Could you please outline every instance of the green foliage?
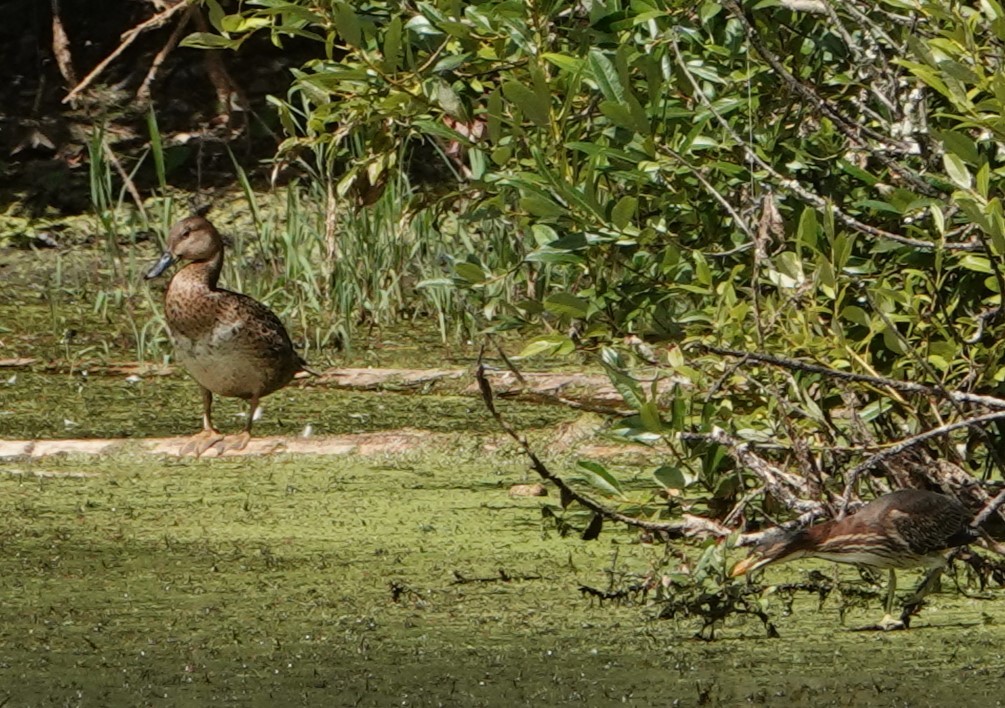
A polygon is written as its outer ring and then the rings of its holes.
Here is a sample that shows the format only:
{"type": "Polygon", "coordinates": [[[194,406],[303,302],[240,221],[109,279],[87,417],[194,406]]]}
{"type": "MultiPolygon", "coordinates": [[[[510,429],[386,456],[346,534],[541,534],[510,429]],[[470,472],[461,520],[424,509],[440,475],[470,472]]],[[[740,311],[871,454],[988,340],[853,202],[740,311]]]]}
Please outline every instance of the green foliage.
{"type": "MultiPolygon", "coordinates": [[[[583,4],[503,1],[348,4],[258,0],[229,15],[208,1],[217,35],[191,35],[189,45],[238,47],[250,32],[268,32],[277,45],[294,36],[317,40],[321,56],[297,70],[289,95],[274,102],[288,136],[279,154],[299,160],[340,199],[355,198],[405,172],[411,178],[397,195],[419,212],[431,204],[451,208],[475,236],[466,255],[452,255],[450,282],[478,298],[477,323],[546,329],[522,354],[553,355],[631,339],[672,388],[642,384],[629,357],[609,354],[603,362],[634,415],[619,430],[628,439],[667,443],[677,459],[655,473],[661,485],[675,491],[686,485],[717,516],[749,482],[718,444],[677,438],[676,432],[728,428],[742,439],[778,445],[777,462],[797,465],[806,474],[843,467],[869,445],[928,428],[961,411],[871,387],[842,385],[818,373],[777,370],[708,353],[707,345],[795,357],[833,368],[946,387],[995,391],[1005,377],[1000,318],[979,319],[981,311],[1001,305],[1005,246],[1004,84],[998,46],[1005,37],[1005,16],[996,1],[971,7],[946,1],[821,3],[829,12],[802,12],[776,2],[601,1],[583,4]],[[488,246],[489,223],[506,235],[488,246]]],[[[606,492],[621,493],[612,476],[587,466],[588,481],[606,492]]],[[[445,275],[427,281],[427,287],[448,287],[445,275]]]]}

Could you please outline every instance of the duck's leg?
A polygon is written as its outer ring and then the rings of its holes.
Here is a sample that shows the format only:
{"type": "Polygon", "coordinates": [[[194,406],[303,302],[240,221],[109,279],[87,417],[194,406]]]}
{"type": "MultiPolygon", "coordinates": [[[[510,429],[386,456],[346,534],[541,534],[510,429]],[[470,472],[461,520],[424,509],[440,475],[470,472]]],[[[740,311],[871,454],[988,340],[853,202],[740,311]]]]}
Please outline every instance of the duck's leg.
{"type": "Polygon", "coordinates": [[[246,424],[243,430],[239,434],[228,439],[222,443],[220,449],[222,454],[227,451],[239,451],[245,449],[251,438],[251,430],[259,404],[259,396],[252,396],[249,400],[249,407],[246,424]]]}
{"type": "Polygon", "coordinates": [[[203,403],[203,430],[191,437],[182,447],[179,454],[183,456],[193,454],[197,457],[201,456],[205,451],[221,442],[225,437],[213,426],[211,418],[212,402],[212,392],[201,386],[203,403]]]}

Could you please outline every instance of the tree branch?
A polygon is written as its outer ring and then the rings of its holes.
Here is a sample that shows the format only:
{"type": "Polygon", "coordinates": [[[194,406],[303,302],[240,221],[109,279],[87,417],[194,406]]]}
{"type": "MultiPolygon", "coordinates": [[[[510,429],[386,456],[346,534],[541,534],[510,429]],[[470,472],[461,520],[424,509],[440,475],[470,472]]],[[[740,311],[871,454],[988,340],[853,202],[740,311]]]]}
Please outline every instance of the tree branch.
{"type": "Polygon", "coordinates": [[[475,376],[486,407],[506,434],[515,441],[530,461],[532,468],[544,479],[555,485],[561,492],[563,499],[571,499],[603,518],[630,526],[663,534],[670,538],[680,538],[699,535],[723,538],[731,534],[732,530],[710,519],[686,514],[681,522],[654,522],[635,518],[613,510],[574,490],[560,477],[551,472],[531,448],[526,438],[522,436],[504,419],[495,406],[493,392],[480,354],[475,376]]]}
{"type": "Polygon", "coordinates": [[[729,349],[701,343],[699,347],[711,353],[727,356],[743,358],[788,369],[820,374],[831,378],[868,384],[881,387],[886,387],[903,392],[943,398],[956,402],[973,404],[995,409],[1005,409],[1005,399],[953,390],[940,389],[929,385],[898,380],[889,378],[843,371],[780,356],[729,349]]]}

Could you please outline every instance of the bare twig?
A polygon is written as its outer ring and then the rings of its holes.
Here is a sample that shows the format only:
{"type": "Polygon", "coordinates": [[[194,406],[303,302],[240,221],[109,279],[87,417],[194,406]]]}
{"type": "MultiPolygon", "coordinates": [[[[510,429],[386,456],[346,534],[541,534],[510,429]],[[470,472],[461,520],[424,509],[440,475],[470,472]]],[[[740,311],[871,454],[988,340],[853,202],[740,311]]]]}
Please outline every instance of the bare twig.
{"type": "Polygon", "coordinates": [[[997,511],[1005,502],[1005,488],[1000,493],[987,503],[975,517],[971,525],[975,528],[981,527],[991,515],[997,511]]]}
{"type": "Polygon", "coordinates": [[[52,44],[53,54],[60,72],[69,85],[76,84],[77,80],[72,61],[72,54],[70,50],[70,42],[61,20],[59,5],[59,0],[51,0],[52,24],[52,44]]]}
{"type": "Polygon", "coordinates": [[[85,89],[89,87],[100,74],[132,44],[143,32],[160,26],[167,22],[174,14],[189,7],[191,0],[181,0],[176,4],[171,6],[126,32],[122,36],[120,45],[85,76],[85,78],[72,89],[63,100],[63,103],[69,103],[78,97],[85,89]]]}
{"type": "Polygon", "coordinates": [[[726,448],[733,459],[763,481],[765,489],[788,508],[800,513],[818,513],[822,508],[820,503],[800,498],[797,494],[808,495],[806,479],[780,469],[753,452],[749,443],[741,443],[721,429],[715,427],[708,439],[726,448]]]}
{"type": "Polygon", "coordinates": [[[946,398],[951,401],[985,406],[994,409],[1005,409],[1005,399],[953,390],[943,390],[924,384],[897,380],[885,377],[842,371],[785,357],[730,349],[705,344],[699,346],[709,352],[726,356],[737,357],[794,370],[820,374],[833,378],[890,388],[898,391],[946,398]]]}
{"type": "Polygon", "coordinates": [[[562,497],[574,500],[585,508],[606,519],[630,526],[664,534],[670,538],[680,538],[698,535],[720,537],[730,536],[731,530],[710,519],[686,514],[681,522],[654,522],[629,516],[610,509],[589,497],[577,492],[560,477],[554,474],[540,459],[530,446],[526,438],[522,436],[504,419],[495,406],[493,392],[485,372],[481,354],[475,376],[486,407],[505,433],[515,441],[530,461],[532,468],[544,479],[552,483],[560,490],[562,497]]]}
{"type": "Polygon", "coordinates": [[[190,6],[175,27],[170,36],[154,58],[144,79],[136,93],[136,98],[141,104],[150,101],[151,86],[160,67],[170,53],[177,45],[188,24],[196,10],[194,6],[190,6]]]}
{"type": "MultiPolygon", "coordinates": [[[[733,219],[735,224],[753,241],[755,240],[753,231],[742,216],[735,210],[730,201],[717,190],[707,178],[705,169],[690,162],[677,152],[664,144],[660,144],[657,149],[664,152],[689,170],[694,177],[700,182],[705,189],[733,219]]],[[[721,256],[725,254],[713,254],[721,256]]]]}
{"type": "Polygon", "coordinates": [[[454,580],[450,582],[452,585],[476,583],[510,582],[515,581],[540,580],[542,576],[538,574],[514,575],[509,573],[504,569],[499,569],[497,575],[485,577],[469,577],[462,575],[458,570],[453,571],[454,580]]]}
{"type": "Polygon", "coordinates": [[[144,207],[143,200],[133,180],[111,148],[103,134],[102,139],[102,147],[105,154],[106,158],[113,166],[119,174],[127,191],[133,199],[144,220],[147,220],[147,215],[144,207]]]}
{"type": "Polygon", "coordinates": [[[838,519],[843,515],[852,495],[855,483],[861,474],[884,461],[893,457],[912,447],[932,438],[943,436],[955,430],[967,427],[978,426],[988,422],[1005,418],[1005,411],[999,411],[940,426],[905,439],[871,456],[848,472],[844,491],[842,495],[842,504],[838,519]]]}

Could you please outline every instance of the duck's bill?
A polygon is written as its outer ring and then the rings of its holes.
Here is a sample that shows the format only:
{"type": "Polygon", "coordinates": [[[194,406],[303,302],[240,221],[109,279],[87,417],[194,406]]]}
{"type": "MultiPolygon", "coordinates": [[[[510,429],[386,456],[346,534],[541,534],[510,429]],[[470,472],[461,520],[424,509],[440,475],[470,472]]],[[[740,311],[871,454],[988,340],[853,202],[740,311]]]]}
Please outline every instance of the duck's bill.
{"type": "Polygon", "coordinates": [[[159,276],[173,264],[174,258],[170,252],[164,252],[155,264],[145,275],[145,279],[152,279],[159,276]]]}

